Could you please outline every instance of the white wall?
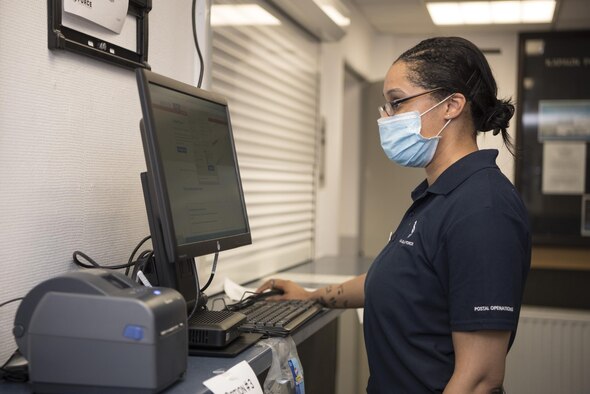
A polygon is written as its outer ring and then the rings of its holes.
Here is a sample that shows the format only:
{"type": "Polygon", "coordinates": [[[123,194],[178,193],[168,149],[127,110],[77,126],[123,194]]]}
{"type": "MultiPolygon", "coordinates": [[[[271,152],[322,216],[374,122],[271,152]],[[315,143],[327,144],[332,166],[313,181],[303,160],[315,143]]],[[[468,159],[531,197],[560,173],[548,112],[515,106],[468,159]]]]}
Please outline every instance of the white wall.
{"type": "MultiPolygon", "coordinates": [[[[326,148],[324,153],[325,167],[325,184],[318,190],[316,204],[315,254],[316,258],[324,256],[337,255],[339,251],[340,221],[350,219],[359,212],[348,212],[350,218],[342,219],[341,204],[342,181],[346,174],[342,167],[343,147],[343,111],[355,111],[344,107],[344,71],[346,63],[363,77],[368,78],[370,73],[371,65],[371,57],[374,33],[372,29],[361,14],[355,8],[351,6],[351,16],[352,22],[346,36],[337,43],[322,43],[321,48],[321,57],[320,116],[324,119],[326,127],[326,148]]],[[[350,161],[349,166],[360,166],[360,161],[350,161]]]]}
{"type": "Polygon", "coordinates": [[[337,254],[339,249],[338,226],[339,204],[342,174],[340,167],[340,158],[342,147],[342,125],[344,66],[342,50],[340,43],[321,44],[320,65],[320,114],[325,126],[325,147],[323,152],[324,176],[325,181],[318,186],[316,201],[315,250],[315,258],[337,254]]]}
{"type": "Polygon", "coordinates": [[[359,236],[360,197],[361,147],[361,114],[359,110],[362,105],[362,95],[363,81],[359,81],[351,72],[346,72],[345,79],[343,103],[343,130],[341,162],[340,166],[341,172],[341,182],[339,224],[339,238],[352,241],[359,236]]]}
{"type": "MultiPolygon", "coordinates": [[[[0,5],[0,40],[2,47],[0,82],[0,233],[0,301],[22,296],[39,282],[74,268],[71,257],[73,250],[81,250],[105,264],[126,262],[129,254],[138,241],[149,233],[139,178],[139,174],[145,167],[138,125],[141,115],[134,72],[65,51],[51,51],[47,49],[47,2],[11,0],[1,0],[0,5]]],[[[195,73],[193,41],[191,30],[191,0],[154,0],[149,19],[150,33],[149,62],[155,71],[192,84],[195,73]]],[[[5,360],[16,348],[10,332],[17,303],[2,308],[0,316],[0,360],[5,360]]]]}

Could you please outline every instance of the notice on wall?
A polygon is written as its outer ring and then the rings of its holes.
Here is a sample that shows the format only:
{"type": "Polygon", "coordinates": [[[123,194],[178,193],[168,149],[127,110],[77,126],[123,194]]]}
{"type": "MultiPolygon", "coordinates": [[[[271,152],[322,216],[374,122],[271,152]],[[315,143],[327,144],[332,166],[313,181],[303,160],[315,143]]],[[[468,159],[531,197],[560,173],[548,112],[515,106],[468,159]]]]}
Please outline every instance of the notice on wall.
{"type": "Polygon", "coordinates": [[[586,144],[583,142],[566,142],[548,141],[543,144],[542,190],[543,194],[575,195],[584,193],[584,188],[586,165],[586,144]]]}
{"type": "Polygon", "coordinates": [[[541,100],[539,103],[539,125],[538,138],[540,142],[551,140],[586,141],[590,141],[590,100],[541,100]]]}
{"type": "Polygon", "coordinates": [[[120,34],[126,19],[129,6],[129,0],[92,1],[90,0],[63,0],[63,8],[64,12],[80,17],[95,23],[115,33],[120,34]]]}

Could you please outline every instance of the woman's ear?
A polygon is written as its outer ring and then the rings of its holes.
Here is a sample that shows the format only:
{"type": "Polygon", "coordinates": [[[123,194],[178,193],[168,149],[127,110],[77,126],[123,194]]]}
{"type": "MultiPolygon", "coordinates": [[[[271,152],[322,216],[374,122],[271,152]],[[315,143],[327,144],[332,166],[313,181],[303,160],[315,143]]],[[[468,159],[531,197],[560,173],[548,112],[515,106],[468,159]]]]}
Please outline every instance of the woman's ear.
{"type": "Polygon", "coordinates": [[[467,101],[465,97],[462,93],[454,93],[446,102],[446,106],[445,119],[454,119],[460,116],[464,111],[466,107],[467,101]]]}

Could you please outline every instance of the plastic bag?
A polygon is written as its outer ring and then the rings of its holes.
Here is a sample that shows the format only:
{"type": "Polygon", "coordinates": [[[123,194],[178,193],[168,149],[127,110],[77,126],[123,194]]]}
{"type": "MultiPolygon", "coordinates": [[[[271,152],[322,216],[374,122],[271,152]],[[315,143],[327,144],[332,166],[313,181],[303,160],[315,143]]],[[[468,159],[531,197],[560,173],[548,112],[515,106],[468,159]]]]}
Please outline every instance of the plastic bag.
{"type": "Polygon", "coordinates": [[[272,351],[272,363],[263,386],[264,394],[305,394],[303,370],[297,352],[295,343],[290,336],[285,338],[269,338],[263,342],[270,347],[272,351]]]}

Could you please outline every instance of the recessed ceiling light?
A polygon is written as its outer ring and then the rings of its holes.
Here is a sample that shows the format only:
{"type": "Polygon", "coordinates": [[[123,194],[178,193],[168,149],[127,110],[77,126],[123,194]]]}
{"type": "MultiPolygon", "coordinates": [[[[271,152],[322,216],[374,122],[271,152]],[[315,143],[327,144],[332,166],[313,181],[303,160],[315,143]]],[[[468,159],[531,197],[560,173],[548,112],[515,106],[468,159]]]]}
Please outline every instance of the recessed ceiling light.
{"type": "Polygon", "coordinates": [[[214,26],[259,25],[278,25],[282,24],[279,20],[259,5],[255,4],[240,4],[236,5],[211,5],[211,25],[214,26]]]}
{"type": "Polygon", "coordinates": [[[427,3],[427,8],[433,21],[437,25],[491,24],[522,23],[549,23],[552,21],[555,8],[555,0],[523,0],[519,1],[477,1],[455,2],[431,2],[427,3]]]}

